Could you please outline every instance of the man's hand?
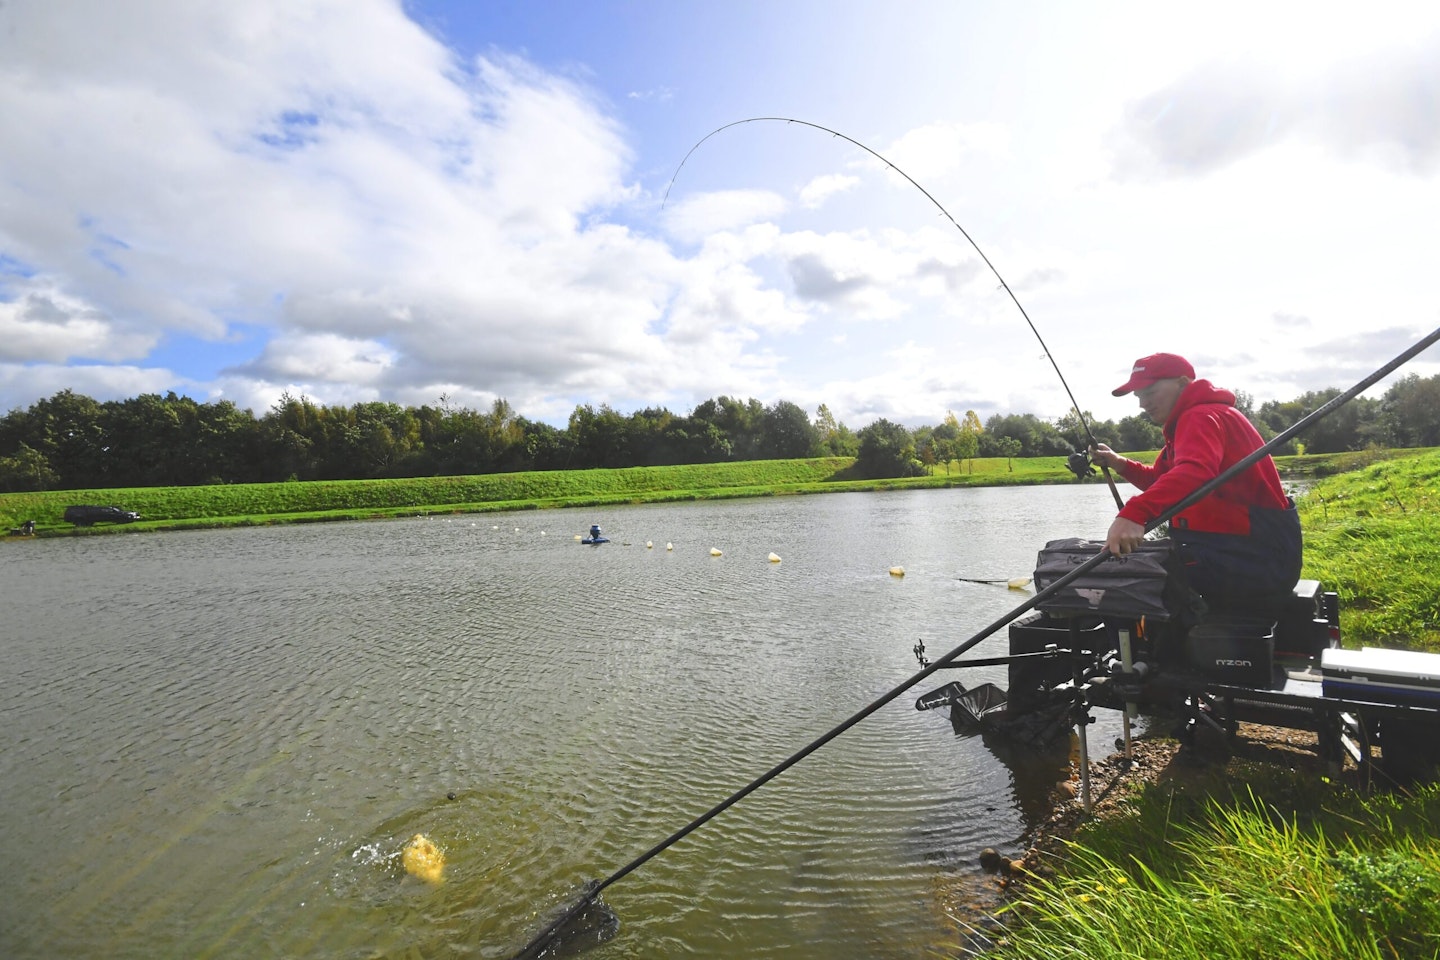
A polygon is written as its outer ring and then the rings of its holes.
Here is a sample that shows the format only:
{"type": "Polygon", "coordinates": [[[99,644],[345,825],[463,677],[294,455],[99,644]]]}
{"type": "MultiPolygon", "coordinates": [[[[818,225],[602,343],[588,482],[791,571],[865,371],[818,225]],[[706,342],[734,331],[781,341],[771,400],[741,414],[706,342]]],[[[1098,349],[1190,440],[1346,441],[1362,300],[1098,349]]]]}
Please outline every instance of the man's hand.
{"type": "Polygon", "coordinates": [[[1125,458],[1116,453],[1105,444],[1095,444],[1090,446],[1088,450],[1091,460],[1111,469],[1118,469],[1120,464],[1124,462],[1125,458]]]}
{"type": "Polygon", "coordinates": [[[1128,519],[1117,516],[1108,529],[1106,540],[1106,546],[1110,553],[1116,556],[1122,556],[1136,550],[1143,541],[1145,532],[1144,526],[1128,519]]]}

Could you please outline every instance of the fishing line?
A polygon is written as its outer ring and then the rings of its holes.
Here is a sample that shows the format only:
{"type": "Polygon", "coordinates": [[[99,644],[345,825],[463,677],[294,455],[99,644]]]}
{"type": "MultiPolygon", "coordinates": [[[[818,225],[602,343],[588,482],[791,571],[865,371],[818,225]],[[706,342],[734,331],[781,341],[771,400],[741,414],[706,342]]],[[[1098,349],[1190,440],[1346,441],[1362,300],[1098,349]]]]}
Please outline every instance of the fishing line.
{"type": "MultiPolygon", "coordinates": [[[[724,124],[699,140],[687,153],[673,175],[662,200],[661,209],[665,207],[671,190],[681,170],[692,154],[709,139],[730,128],[744,124],[764,122],[777,122],[800,125],[824,132],[844,140],[862,149],[897,173],[923,194],[952,224],[969,243],[999,282],[1035,336],[1061,383],[1079,420],[1090,447],[1099,445],[1087,420],[1047,344],[1009,285],[975,240],[934,196],[893,162],[862,142],[830,128],[809,121],[780,117],[753,117],[724,124]]],[[[1108,466],[1101,464],[1101,468],[1118,509],[1124,505],[1108,466]]],[[[1077,477],[1081,476],[1081,470],[1075,470],[1077,477]]]]}
{"type": "MultiPolygon", "coordinates": [[[[565,926],[583,915],[602,891],[863,720],[930,675],[950,665],[964,653],[1098,565],[1111,554],[1102,546],[1098,552],[938,659],[770,769],[603,880],[588,884],[579,901],[544,928],[511,960],[529,960],[545,956],[565,926]]],[[[1146,524],[1146,532],[1154,530],[1278,448],[1440,340],[1439,327],[1405,351],[1342,394],[1336,396],[1204,484],[1146,524]]]]}

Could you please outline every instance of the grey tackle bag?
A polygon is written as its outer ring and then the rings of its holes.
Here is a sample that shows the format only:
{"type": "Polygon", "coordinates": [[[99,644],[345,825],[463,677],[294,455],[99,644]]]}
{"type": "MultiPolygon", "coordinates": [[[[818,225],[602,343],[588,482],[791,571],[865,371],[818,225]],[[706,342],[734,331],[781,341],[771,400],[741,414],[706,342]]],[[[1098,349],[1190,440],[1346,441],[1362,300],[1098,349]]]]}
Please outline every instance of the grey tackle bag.
{"type": "MultiPolygon", "coordinates": [[[[1144,617],[1167,621],[1171,615],[1163,600],[1172,553],[1170,540],[1144,541],[1136,551],[1121,557],[1110,556],[1037,605],[1038,609],[1050,614],[1069,615],[1084,614],[1138,619],[1144,617]]],[[[1079,566],[1090,560],[1104,548],[1104,542],[1070,538],[1048,542],[1039,554],[1034,579],[1037,590],[1043,590],[1079,566]]]]}

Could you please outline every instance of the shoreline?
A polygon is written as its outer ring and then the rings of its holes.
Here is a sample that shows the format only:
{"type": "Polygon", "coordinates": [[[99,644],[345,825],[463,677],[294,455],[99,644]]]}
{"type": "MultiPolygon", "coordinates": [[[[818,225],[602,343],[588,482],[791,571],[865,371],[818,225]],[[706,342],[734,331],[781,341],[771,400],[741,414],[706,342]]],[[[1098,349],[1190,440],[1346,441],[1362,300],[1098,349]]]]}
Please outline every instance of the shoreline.
{"type": "MultiPolygon", "coordinates": [[[[853,478],[853,458],[729,462],[712,464],[372,480],[326,480],[188,487],[71,490],[0,494],[0,529],[10,529],[9,541],[62,536],[106,535],[123,532],[166,532],[251,526],[605,506],[738,498],[923,489],[1106,483],[1098,474],[1078,481],[1067,469],[1064,456],[1035,458],[978,458],[955,467],[954,472],[907,478],[853,478]],[[66,505],[115,504],[141,514],[135,523],[78,527],[62,520],[66,505]],[[34,521],[33,533],[21,533],[27,521],[34,521]]],[[[1409,450],[1374,451],[1275,458],[1283,480],[1298,490],[1325,476],[1420,452],[1409,450]]]]}

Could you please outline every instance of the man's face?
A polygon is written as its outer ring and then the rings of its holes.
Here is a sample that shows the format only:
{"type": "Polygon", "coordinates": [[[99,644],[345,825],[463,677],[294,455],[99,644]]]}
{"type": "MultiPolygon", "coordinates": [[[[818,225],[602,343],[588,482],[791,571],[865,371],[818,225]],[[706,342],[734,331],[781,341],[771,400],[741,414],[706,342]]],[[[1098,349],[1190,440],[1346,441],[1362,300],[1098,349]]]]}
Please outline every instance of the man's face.
{"type": "Polygon", "coordinates": [[[1186,383],[1185,378],[1167,378],[1156,381],[1134,392],[1143,411],[1155,424],[1163,426],[1168,419],[1186,383]]]}

